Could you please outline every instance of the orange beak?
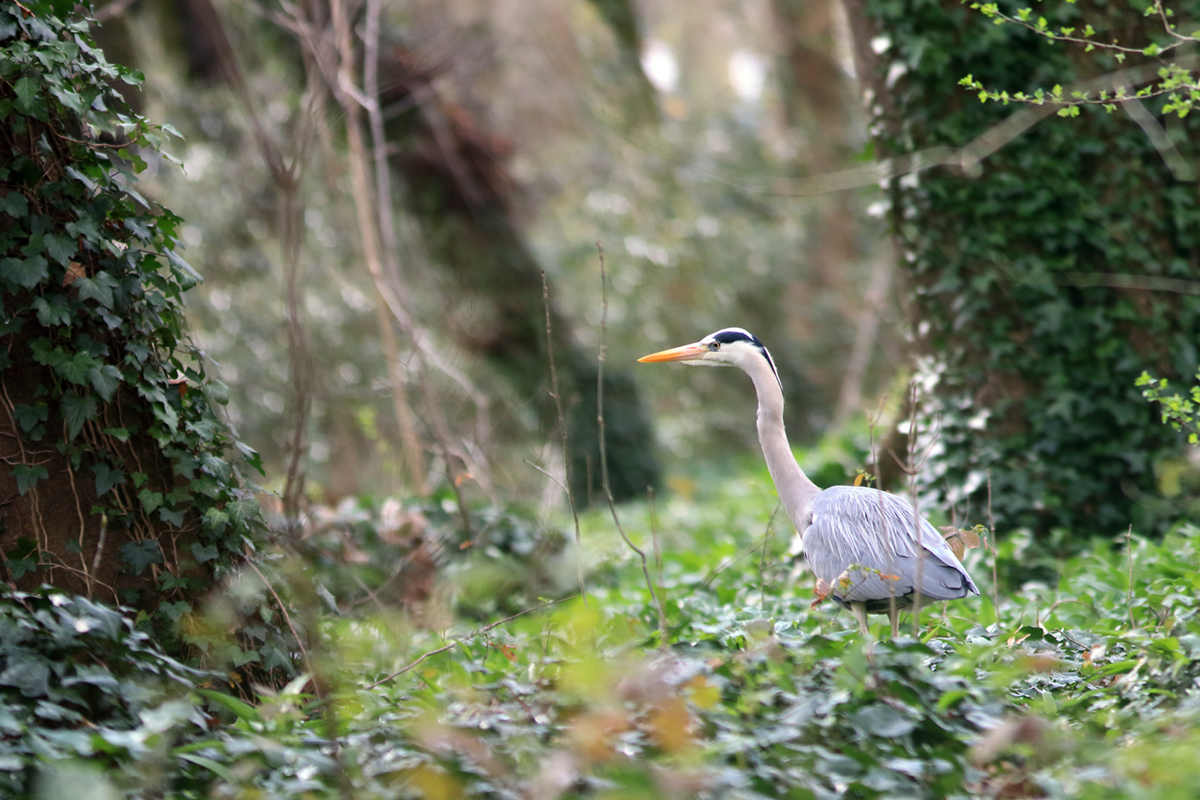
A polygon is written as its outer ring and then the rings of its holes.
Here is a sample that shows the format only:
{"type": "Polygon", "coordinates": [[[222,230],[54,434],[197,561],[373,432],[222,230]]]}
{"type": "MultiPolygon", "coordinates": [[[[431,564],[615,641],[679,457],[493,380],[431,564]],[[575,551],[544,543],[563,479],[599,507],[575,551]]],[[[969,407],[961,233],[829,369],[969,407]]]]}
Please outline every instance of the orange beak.
{"type": "Polygon", "coordinates": [[[652,363],[691,360],[699,358],[709,350],[699,343],[694,343],[654,353],[638,359],[639,363],[652,363]]]}

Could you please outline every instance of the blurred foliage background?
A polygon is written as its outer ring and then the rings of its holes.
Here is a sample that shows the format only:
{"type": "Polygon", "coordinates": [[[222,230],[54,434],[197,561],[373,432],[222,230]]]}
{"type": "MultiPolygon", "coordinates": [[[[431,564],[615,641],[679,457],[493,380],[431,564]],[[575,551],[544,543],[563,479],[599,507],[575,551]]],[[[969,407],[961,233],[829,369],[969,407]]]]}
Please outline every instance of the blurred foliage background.
{"type": "MultiPolygon", "coordinates": [[[[903,362],[902,304],[887,292],[890,260],[885,221],[868,213],[875,187],[804,197],[780,196],[778,180],[850,167],[867,156],[865,125],[839,5],[779,2],[385,3],[378,18],[383,46],[379,82],[391,148],[405,159],[404,114],[441,117],[462,170],[476,169],[465,137],[495,161],[492,187],[511,209],[504,216],[535,269],[545,270],[552,296],[581,355],[559,348],[560,372],[570,373],[569,359],[596,359],[602,310],[597,242],[603,247],[609,284],[607,335],[609,369],[624,373],[636,357],[731,324],[749,328],[772,348],[789,394],[789,428],[800,442],[876,406],[903,362]],[[415,96],[404,89],[417,75],[423,83],[415,96]]],[[[409,491],[370,275],[364,266],[345,154],[341,108],[306,78],[303,48],[263,4],[143,0],[125,5],[97,30],[106,52],[145,71],[145,91],[131,98],[151,117],[171,120],[186,138],[174,151],[186,167],[157,163],[143,179],[147,191],[187,220],[181,239],[207,281],[187,300],[196,338],[231,391],[231,420],[264,456],[269,486],[283,490],[292,420],[286,259],[280,223],[280,193],[255,137],[267,138],[298,165],[300,303],[305,319],[313,411],[307,422],[307,487],[314,500],[409,491]],[[243,83],[231,82],[228,59],[234,59],[243,83]]],[[[406,306],[460,381],[428,365],[401,336],[398,353],[422,445],[432,451],[426,485],[470,471],[470,495],[549,497],[562,493],[523,460],[563,477],[544,410],[550,375],[545,357],[519,362],[493,357],[511,331],[462,254],[445,245],[464,236],[437,224],[453,213],[436,209],[422,220],[420,170],[400,167],[394,173],[396,254],[406,306]]],[[[752,387],[726,374],[637,370],[636,389],[650,406],[657,436],[636,439],[677,474],[754,446],[752,387]]],[[[544,338],[540,293],[525,283],[519,303],[544,338]]],[[[564,402],[589,404],[586,380],[564,402]]],[[[616,449],[613,469],[641,456],[616,449]]],[[[501,258],[486,266],[493,271],[519,272],[501,258]]],[[[507,248],[506,234],[495,236],[491,250],[507,248]]]]}

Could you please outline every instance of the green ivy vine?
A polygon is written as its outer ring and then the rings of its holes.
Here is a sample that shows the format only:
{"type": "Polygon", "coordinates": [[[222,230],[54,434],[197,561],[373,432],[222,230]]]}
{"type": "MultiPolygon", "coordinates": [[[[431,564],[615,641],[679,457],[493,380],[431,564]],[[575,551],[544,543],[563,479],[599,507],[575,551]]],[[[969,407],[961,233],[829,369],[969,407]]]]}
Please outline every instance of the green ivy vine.
{"type": "Polygon", "coordinates": [[[171,127],[153,125],[130,111],[113,85],[141,83],[140,73],[105,61],[72,0],[0,4],[0,426],[5,444],[0,445],[0,540],[5,546],[2,576],[11,587],[48,583],[111,602],[131,603],[162,633],[172,632],[200,594],[257,547],[264,525],[252,486],[240,476],[240,463],[259,468],[258,455],[235,436],[217,409],[227,401],[225,386],[206,377],[200,353],[188,341],[181,295],[202,280],[177,252],[180,218],[138,194],[136,177],[151,159],[168,158],[159,149],[171,127]]]}
{"type": "MultiPolygon", "coordinates": [[[[923,477],[928,493],[955,507],[959,519],[985,520],[990,506],[1000,531],[1025,526],[1046,537],[1056,530],[1079,539],[1134,530],[1155,531],[1187,511],[1185,504],[1166,503],[1156,485],[1156,465],[1178,454],[1181,442],[1142,399],[1134,382],[1145,368],[1168,379],[1191,375],[1199,358],[1200,296],[1180,288],[1194,285],[1200,253],[1200,198],[1195,183],[1179,179],[1133,116],[1084,105],[1074,120],[1043,120],[985,160],[978,176],[933,169],[892,185],[893,222],[903,247],[922,374],[942,423],[940,437],[923,477]]],[[[1001,25],[964,3],[929,0],[870,0],[867,7],[881,35],[876,41],[889,96],[878,105],[882,146],[891,155],[937,146],[963,147],[1017,111],[1009,105],[981,102],[977,90],[959,88],[959,79],[1032,98],[1042,86],[1070,86],[1120,68],[1112,52],[1086,52],[1017,25],[1001,25]]],[[[1134,46],[1156,20],[1142,21],[1140,11],[1082,2],[1043,5],[1040,10],[1055,31],[1088,21],[1097,28],[1124,32],[1122,42],[1134,46]]],[[[1161,122],[1182,159],[1196,160],[1197,121],[1194,115],[1161,122]]],[[[1162,120],[1164,96],[1143,98],[1146,113],[1162,120]]],[[[1176,4],[1178,15],[1192,18],[1200,7],[1193,2],[1176,4]]],[[[1011,17],[1020,11],[1014,2],[994,6],[1011,17]]]]}

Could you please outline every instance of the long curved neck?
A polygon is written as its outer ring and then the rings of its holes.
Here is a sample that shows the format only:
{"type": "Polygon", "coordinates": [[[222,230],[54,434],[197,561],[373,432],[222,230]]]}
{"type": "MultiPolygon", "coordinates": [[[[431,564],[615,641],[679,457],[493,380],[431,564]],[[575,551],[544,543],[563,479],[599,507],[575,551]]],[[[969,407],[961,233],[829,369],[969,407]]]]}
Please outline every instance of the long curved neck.
{"type": "Polygon", "coordinates": [[[753,380],[758,398],[757,427],[760,444],[770,473],[784,507],[797,529],[802,532],[806,526],[808,509],[812,501],[821,491],[804,473],[795,459],[788,441],[783,420],[784,398],[779,382],[774,372],[766,362],[761,359],[744,368],[753,380]]]}

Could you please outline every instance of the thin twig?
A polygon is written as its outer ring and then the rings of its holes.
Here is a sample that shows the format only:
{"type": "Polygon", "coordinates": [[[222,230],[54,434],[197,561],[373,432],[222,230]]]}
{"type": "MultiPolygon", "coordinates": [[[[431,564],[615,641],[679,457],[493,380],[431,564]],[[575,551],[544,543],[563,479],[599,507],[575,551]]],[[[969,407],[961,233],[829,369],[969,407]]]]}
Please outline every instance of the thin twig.
{"type": "Polygon", "coordinates": [[[1127,611],[1131,630],[1136,627],[1132,610],[1133,588],[1133,562],[1132,543],[1131,539],[1132,533],[1132,525],[1127,529],[1126,542],[1127,549],[1128,571],[1127,602],[1127,611]]]}
{"type": "Polygon", "coordinates": [[[544,269],[541,273],[543,295],[543,302],[546,320],[547,354],[551,377],[551,395],[554,399],[561,435],[565,477],[565,483],[559,483],[566,493],[571,511],[574,525],[576,547],[578,578],[581,594],[585,607],[588,603],[583,561],[580,523],[577,509],[570,486],[570,474],[571,466],[568,433],[562,406],[554,356],[550,306],[548,292],[548,285],[544,269]]]}
{"type": "Polygon", "coordinates": [[[765,572],[767,549],[768,544],[772,537],[773,529],[773,522],[776,514],[780,506],[777,504],[768,522],[766,532],[763,537],[762,544],[762,554],[759,563],[760,593],[760,615],[765,614],[765,572]]]}
{"type": "Polygon", "coordinates": [[[637,547],[627,535],[620,523],[609,479],[606,445],[605,423],[603,409],[604,368],[606,359],[606,324],[608,303],[607,299],[605,261],[601,243],[597,242],[600,268],[602,307],[597,376],[597,417],[602,485],[615,524],[621,537],[629,548],[639,556],[644,576],[652,599],[655,603],[658,611],[660,635],[660,647],[667,648],[667,623],[665,609],[662,599],[656,590],[648,568],[647,558],[643,550],[637,547]]]}
{"type": "MultiPolygon", "coordinates": [[[[760,545],[760,541],[756,541],[739,553],[725,559],[715,568],[710,571],[700,585],[701,590],[706,590],[710,587],[712,582],[719,574],[747,556],[757,551],[760,545]]],[[[766,530],[764,534],[764,539],[770,535],[775,517],[782,505],[778,502],[768,521],[766,530]]]]}
{"type": "Polygon", "coordinates": [[[913,510],[913,532],[916,546],[917,564],[916,578],[913,591],[913,620],[914,638],[920,639],[921,593],[926,549],[923,547],[921,519],[918,507],[917,484],[917,472],[919,467],[914,463],[918,437],[917,432],[919,409],[919,393],[916,378],[910,383],[910,418],[908,444],[908,463],[910,491],[910,500],[913,510]]]}
{"type": "Polygon", "coordinates": [[[283,617],[299,648],[308,673],[314,677],[314,686],[320,691],[320,684],[315,679],[317,674],[310,656],[304,643],[293,623],[287,608],[271,583],[257,566],[247,545],[245,552],[246,562],[258,576],[274,599],[283,617]]]}
{"type": "Polygon", "coordinates": [[[992,484],[990,470],[987,471],[988,501],[989,541],[991,554],[993,605],[995,621],[998,627],[1000,621],[999,608],[998,581],[998,572],[997,561],[998,553],[995,543],[995,523],[992,502],[992,484]]]}
{"type": "Polygon", "coordinates": [[[654,487],[648,485],[647,490],[648,500],[649,520],[655,559],[656,570],[659,586],[663,586],[663,565],[662,556],[658,534],[658,523],[655,499],[656,499],[654,487]]]}
{"type": "Polygon", "coordinates": [[[524,610],[505,618],[484,626],[463,637],[457,639],[442,647],[427,652],[408,664],[396,671],[364,687],[363,690],[370,690],[411,670],[429,658],[452,649],[479,635],[485,633],[498,626],[528,614],[565,601],[571,599],[570,597],[546,602],[540,605],[524,610]]]}

